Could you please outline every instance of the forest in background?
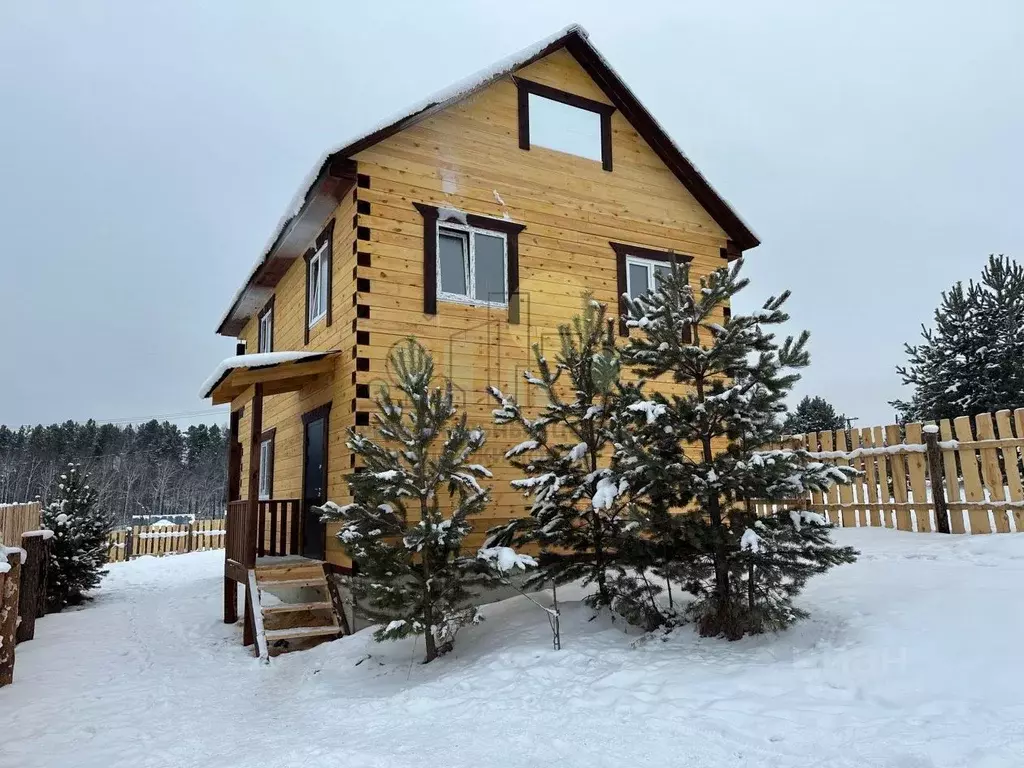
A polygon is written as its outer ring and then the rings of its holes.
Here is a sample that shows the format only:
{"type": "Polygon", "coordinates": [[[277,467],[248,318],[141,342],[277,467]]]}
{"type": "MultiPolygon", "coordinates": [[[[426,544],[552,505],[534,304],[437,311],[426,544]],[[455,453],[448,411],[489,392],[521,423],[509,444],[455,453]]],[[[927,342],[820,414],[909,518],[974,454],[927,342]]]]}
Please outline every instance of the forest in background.
{"type": "Polygon", "coordinates": [[[100,424],[90,420],[84,423],[69,421],[59,424],[11,429],[0,424],[0,504],[35,500],[38,496],[46,504],[55,478],[72,462],[79,464],[98,494],[98,507],[110,513],[116,525],[130,524],[135,516],[194,515],[198,517],[223,517],[226,480],[227,430],[217,425],[193,425],[184,430],[172,423],[153,420],[139,425],[100,424]]]}

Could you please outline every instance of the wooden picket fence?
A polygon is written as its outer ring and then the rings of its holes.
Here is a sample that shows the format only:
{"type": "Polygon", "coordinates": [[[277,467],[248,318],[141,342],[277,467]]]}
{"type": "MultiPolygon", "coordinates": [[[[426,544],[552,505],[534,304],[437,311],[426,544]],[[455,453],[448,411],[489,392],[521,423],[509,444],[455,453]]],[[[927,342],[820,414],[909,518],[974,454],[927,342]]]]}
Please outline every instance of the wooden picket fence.
{"type": "Polygon", "coordinates": [[[759,512],[799,507],[822,513],[830,521],[843,527],[879,526],[908,531],[929,532],[945,528],[948,532],[977,534],[1024,532],[1024,467],[1021,460],[1024,449],[1024,409],[940,421],[930,426],[922,423],[894,424],[795,436],[792,441],[820,458],[855,467],[860,473],[851,485],[835,485],[827,494],[813,493],[807,498],[779,505],[758,503],[759,512]]]}
{"type": "Polygon", "coordinates": [[[149,526],[130,526],[113,531],[110,535],[108,558],[109,562],[121,562],[145,555],[160,556],[207,550],[223,549],[225,545],[225,519],[217,519],[197,520],[190,524],[184,525],[149,526]]]}
{"type": "Polygon", "coordinates": [[[15,504],[0,504],[0,545],[14,547],[21,546],[22,535],[26,532],[41,529],[41,502],[31,502],[15,504]]]}

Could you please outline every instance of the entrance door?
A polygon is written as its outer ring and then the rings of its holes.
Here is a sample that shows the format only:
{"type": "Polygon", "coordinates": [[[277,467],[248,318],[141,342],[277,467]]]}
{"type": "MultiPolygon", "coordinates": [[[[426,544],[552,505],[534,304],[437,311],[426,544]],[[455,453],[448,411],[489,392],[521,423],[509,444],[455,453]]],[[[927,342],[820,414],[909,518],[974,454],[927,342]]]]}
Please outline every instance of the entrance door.
{"type": "Polygon", "coordinates": [[[304,518],[303,525],[302,556],[323,560],[325,553],[325,526],[320,519],[320,514],[312,509],[326,502],[327,480],[327,446],[329,405],[317,409],[304,416],[303,500],[304,518]]]}

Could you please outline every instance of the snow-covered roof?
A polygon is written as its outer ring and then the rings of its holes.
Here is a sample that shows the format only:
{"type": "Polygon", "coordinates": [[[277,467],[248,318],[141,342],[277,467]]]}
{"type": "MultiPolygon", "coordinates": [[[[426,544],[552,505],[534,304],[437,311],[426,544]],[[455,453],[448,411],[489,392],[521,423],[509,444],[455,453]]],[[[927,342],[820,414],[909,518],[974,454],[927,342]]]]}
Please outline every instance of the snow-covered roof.
{"type": "Polygon", "coordinates": [[[248,369],[268,367],[282,363],[324,356],[324,351],[279,351],[281,352],[259,353],[231,356],[221,361],[211,374],[203,383],[200,389],[200,398],[204,399],[210,396],[213,390],[224,377],[233,370],[243,368],[248,369]]]}
{"type": "Polygon", "coordinates": [[[741,250],[755,247],[760,241],[754,232],[716,191],[637,98],[600,52],[590,43],[588,33],[580,24],[572,24],[495,63],[488,67],[433,94],[405,110],[366,129],[340,143],[323,154],[302,182],[285,213],[274,229],[260,257],[254,265],[246,281],[236,293],[218,328],[218,333],[228,333],[226,329],[248,288],[306,206],[311,202],[311,195],[334,161],[348,158],[398,132],[462,100],[517,70],[563,47],[567,47],[587,69],[596,68],[602,76],[596,80],[617,107],[666,162],[680,180],[702,204],[741,250]]]}

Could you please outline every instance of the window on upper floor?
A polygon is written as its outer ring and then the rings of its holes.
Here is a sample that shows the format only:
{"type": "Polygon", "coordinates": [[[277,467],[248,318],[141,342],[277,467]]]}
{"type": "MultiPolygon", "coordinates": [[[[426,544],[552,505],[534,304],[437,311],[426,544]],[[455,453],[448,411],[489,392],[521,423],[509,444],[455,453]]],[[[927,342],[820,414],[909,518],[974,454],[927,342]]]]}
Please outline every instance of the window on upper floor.
{"type": "Polygon", "coordinates": [[[327,310],[327,284],[329,280],[327,250],[326,242],[314,254],[310,259],[308,265],[308,299],[309,305],[308,324],[310,328],[326,316],[327,310]]]}
{"type": "Polygon", "coordinates": [[[606,171],[612,171],[611,115],[615,110],[614,106],[520,78],[516,78],[519,94],[518,104],[519,118],[519,143],[521,148],[527,150],[536,145],[598,161],[606,171]]]}
{"type": "Polygon", "coordinates": [[[261,312],[258,317],[258,346],[257,351],[260,353],[268,353],[273,351],[274,308],[273,296],[266,306],[261,312]]]}
{"type": "MultiPolygon", "coordinates": [[[[610,244],[616,255],[617,290],[620,298],[619,307],[621,316],[628,312],[624,295],[634,299],[641,295],[656,289],[660,280],[671,274],[671,263],[674,258],[683,280],[688,279],[688,263],[692,260],[692,256],[640,246],[611,242],[610,244]]],[[[619,331],[622,336],[629,334],[624,320],[620,320],[619,331]]]]}
{"type": "Polygon", "coordinates": [[[437,226],[437,265],[438,277],[437,296],[442,300],[507,307],[507,237],[503,232],[468,226],[446,224],[437,226]]]}
{"type": "Polygon", "coordinates": [[[525,227],[510,220],[491,218],[416,202],[416,207],[424,217],[424,314],[436,314],[438,301],[508,309],[509,322],[518,322],[518,234],[525,227]]]}
{"type": "Polygon", "coordinates": [[[334,222],[332,219],[316,239],[314,246],[308,249],[305,255],[306,269],[306,321],[304,331],[304,343],[309,343],[309,330],[320,321],[326,318],[326,325],[331,326],[332,305],[332,246],[334,222]]]}
{"type": "Polygon", "coordinates": [[[671,271],[670,265],[664,262],[645,258],[627,255],[626,259],[627,279],[627,292],[630,297],[635,299],[640,295],[654,290],[658,285],[660,280],[670,275],[671,271]]]}

